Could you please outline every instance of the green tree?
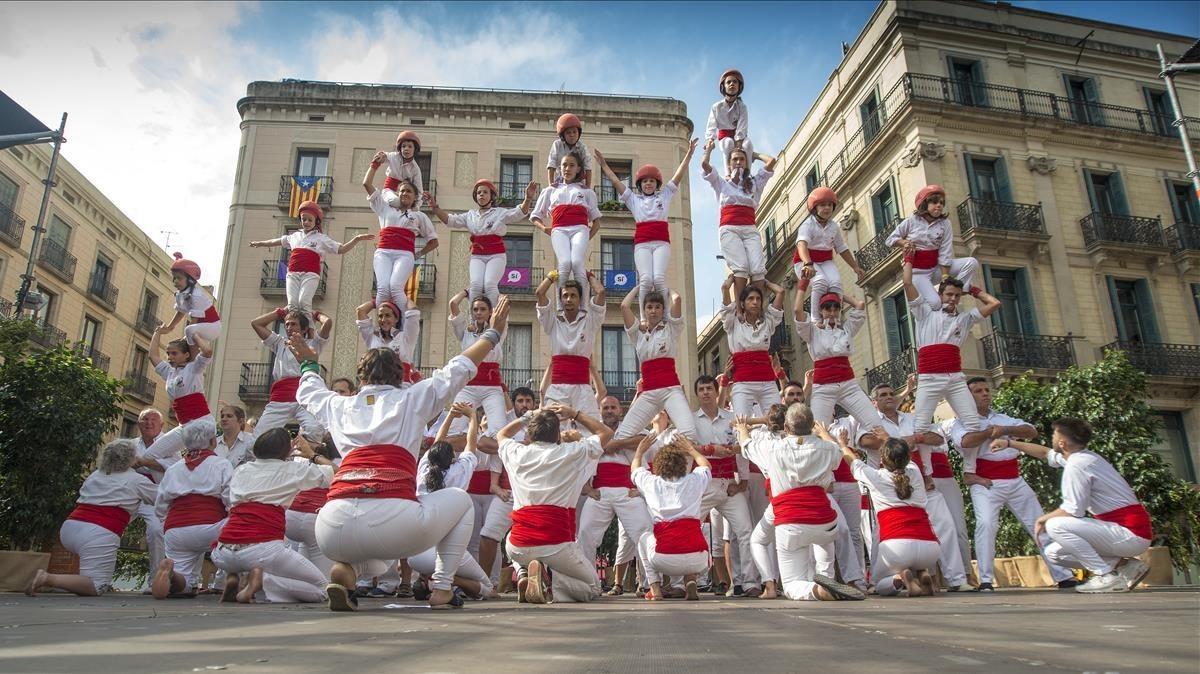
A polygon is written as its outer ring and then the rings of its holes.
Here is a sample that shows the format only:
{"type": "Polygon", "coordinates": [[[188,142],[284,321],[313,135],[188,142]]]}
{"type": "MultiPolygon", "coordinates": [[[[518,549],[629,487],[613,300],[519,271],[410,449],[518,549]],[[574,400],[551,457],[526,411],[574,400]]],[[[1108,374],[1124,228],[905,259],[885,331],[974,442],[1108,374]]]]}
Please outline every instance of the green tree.
{"type": "Polygon", "coordinates": [[[67,345],[30,353],[28,338],[37,328],[33,321],[21,319],[0,319],[0,438],[0,549],[35,549],[53,542],[59,526],[74,506],[80,486],[101,442],[116,430],[122,399],[119,381],[108,376],[67,345]]]}
{"type": "MultiPolygon", "coordinates": [[[[1155,444],[1158,421],[1146,401],[1148,394],[1148,375],[1130,364],[1123,352],[1110,349],[1101,361],[1085,367],[1075,366],[1063,372],[1056,381],[1040,384],[1027,374],[1005,384],[995,393],[994,408],[1033,424],[1041,434],[1037,442],[1049,445],[1052,421],[1065,417],[1081,418],[1091,424],[1094,433],[1089,448],[1108,459],[1127,481],[1152,516],[1156,545],[1168,546],[1175,566],[1181,569],[1200,562],[1193,532],[1200,531],[1200,494],[1188,483],[1175,477],[1164,460],[1149,449],[1155,444]]],[[[1061,504],[1060,471],[1048,467],[1044,462],[1023,458],[1020,471],[1047,510],[1061,504]]],[[[997,538],[997,556],[1036,555],[1035,545],[1013,516],[1004,510],[997,538]]],[[[975,518],[966,492],[968,527],[973,529],[975,518]]]]}

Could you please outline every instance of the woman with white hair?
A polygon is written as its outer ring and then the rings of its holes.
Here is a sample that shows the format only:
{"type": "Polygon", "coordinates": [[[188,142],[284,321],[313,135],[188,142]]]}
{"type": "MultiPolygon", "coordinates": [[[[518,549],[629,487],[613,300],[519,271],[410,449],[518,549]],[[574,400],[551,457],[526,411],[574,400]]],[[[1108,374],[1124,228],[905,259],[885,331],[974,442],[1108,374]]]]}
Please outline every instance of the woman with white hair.
{"type": "Polygon", "coordinates": [[[132,470],[135,454],[133,440],[121,439],[109,443],[98,453],[96,470],[84,480],[76,506],[60,529],[60,539],[63,546],[80,557],[80,574],[50,574],[40,569],[26,588],[26,595],[35,596],[39,589],[47,587],[65,590],[81,596],[97,596],[110,588],[115,568],[121,536],[139,504],[155,502],[156,486],[149,478],[132,470]]]}

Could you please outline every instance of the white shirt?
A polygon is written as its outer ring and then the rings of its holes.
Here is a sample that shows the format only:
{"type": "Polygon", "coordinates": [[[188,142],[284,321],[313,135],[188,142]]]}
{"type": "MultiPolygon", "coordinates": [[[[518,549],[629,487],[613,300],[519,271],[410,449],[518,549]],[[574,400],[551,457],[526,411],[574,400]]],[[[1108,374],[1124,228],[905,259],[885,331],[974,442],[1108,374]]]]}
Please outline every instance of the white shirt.
{"type": "Polygon", "coordinates": [[[427,423],[437,416],[476,373],[477,369],[471,360],[457,355],[430,376],[404,389],[386,385],[365,385],[353,396],[342,396],[328,389],[318,372],[310,372],[302,375],[296,398],[331,434],[344,459],[359,447],[378,444],[398,445],[411,453],[415,462],[418,457],[427,423]]]}
{"type": "Polygon", "coordinates": [[[757,323],[752,324],[739,318],[735,304],[726,304],[721,306],[720,315],[731,353],[750,351],[769,351],[772,337],[779,324],[785,319],[782,310],[764,302],[762,315],[757,323]]]}
{"type": "MultiPolygon", "coordinates": [[[[289,378],[296,378],[300,376],[300,365],[288,347],[288,343],[286,339],[277,333],[272,332],[262,340],[263,344],[274,353],[274,360],[272,368],[273,382],[289,378]]],[[[312,339],[304,341],[319,355],[328,340],[320,337],[319,334],[312,339]]]]}
{"type": "Polygon", "coordinates": [[[931,223],[922,216],[914,214],[901,221],[886,240],[886,244],[890,247],[894,246],[900,239],[907,239],[913,243],[918,250],[939,250],[938,265],[949,266],[954,257],[953,250],[953,234],[949,219],[943,216],[931,223]]]}
{"type": "Polygon", "coordinates": [[[582,170],[591,170],[593,166],[592,161],[592,154],[584,143],[581,137],[573,147],[569,147],[563,139],[559,138],[553,142],[548,155],[548,162],[546,168],[559,170],[561,161],[567,154],[573,151],[582,157],[583,163],[582,170]]]}
{"type": "Polygon", "coordinates": [[[653,523],[685,519],[702,519],[700,512],[701,501],[711,477],[711,470],[707,467],[696,467],[691,472],[676,480],[669,481],[650,472],[644,465],[632,473],[632,480],[644,498],[653,523]]]}
{"type": "Polygon", "coordinates": [[[168,361],[164,359],[154,366],[154,370],[164,381],[167,394],[171,400],[195,393],[204,393],[204,371],[210,359],[202,353],[197,353],[194,358],[183,366],[178,368],[172,367],[168,361]]]}
{"type": "Polygon", "coordinates": [[[789,436],[781,438],[760,427],[752,430],[750,440],[741,443],[742,453],[759,467],[771,482],[772,497],[796,488],[810,486],[828,487],[833,481],[832,471],[842,459],[842,453],[836,444],[811,436],[799,437],[789,436]]]}
{"type": "Polygon", "coordinates": [[[818,315],[810,315],[808,321],[797,321],[795,325],[798,336],[806,343],[811,358],[815,361],[835,357],[850,357],[852,352],[852,339],[865,323],[865,312],[852,307],[847,313],[845,321],[840,326],[827,326],[826,322],[818,315]]]}
{"type": "MultiPolygon", "coordinates": [[[[134,440],[135,446],[135,455],[139,458],[147,457],[156,460],[165,469],[181,459],[180,454],[176,452],[166,453],[162,448],[168,445],[161,445],[152,455],[148,451],[162,435],[161,433],[147,446],[140,435],[134,440]]],[[[164,471],[147,468],[138,468],[137,472],[149,478],[155,483],[159,482],[163,477],[164,471]]]]}
{"type": "Polygon", "coordinates": [[[734,141],[744,141],[748,136],[748,108],[739,95],[730,105],[723,97],[712,105],[706,126],[705,139],[716,139],[718,130],[735,130],[734,141]]]}
{"type": "Polygon", "coordinates": [[[867,487],[876,511],[903,506],[913,506],[925,509],[927,497],[922,476],[915,465],[911,462],[904,468],[913,489],[909,499],[901,499],[896,492],[891,471],[871,466],[860,460],[855,460],[851,465],[851,471],[856,480],[867,487]]]}
{"type": "MultiPolygon", "coordinates": [[[[964,457],[964,472],[975,473],[977,466],[977,461],[1002,461],[1016,459],[1022,454],[1019,450],[1009,447],[995,452],[991,451],[992,439],[987,439],[976,448],[964,448],[962,441],[968,430],[961,421],[955,420],[951,432],[951,437],[954,443],[964,457]]],[[[1026,421],[989,409],[988,414],[981,419],[986,426],[1033,426],[1026,421]]]]}
{"type": "Polygon", "coordinates": [[[252,449],[254,438],[253,434],[243,431],[239,431],[232,445],[226,444],[224,432],[218,431],[216,448],[214,450],[218,457],[224,458],[235,468],[243,463],[254,460],[252,449]]]}
{"type": "Polygon", "coordinates": [[[385,152],[387,167],[384,175],[402,181],[407,180],[413,183],[416,189],[418,201],[420,200],[423,190],[423,174],[414,154],[413,159],[405,161],[399,151],[385,152]]]}
{"type": "MultiPolygon", "coordinates": [[[[454,459],[444,473],[443,478],[443,488],[456,488],[466,490],[479,459],[477,452],[463,452],[454,459]]],[[[431,493],[426,485],[427,477],[433,468],[428,458],[428,451],[420,457],[418,464],[416,481],[418,497],[431,493]]]]}
{"type": "Polygon", "coordinates": [[[655,221],[668,221],[669,205],[678,191],[678,186],[668,180],[655,194],[646,196],[642,193],[640,187],[635,185],[628,188],[618,196],[619,200],[624,203],[632,215],[636,223],[655,221]]]}
{"type": "Polygon", "coordinates": [[[839,253],[848,250],[840,231],[840,225],[837,220],[830,218],[825,224],[821,224],[816,215],[811,215],[802,222],[797,233],[797,241],[804,241],[810,249],[833,251],[839,253]]]}
{"type": "Polygon", "coordinates": [[[298,249],[310,250],[322,256],[326,254],[337,254],[341,244],[315,228],[310,232],[306,232],[302,229],[283,236],[276,240],[283,248],[291,250],[298,249]]]}
{"type": "Polygon", "coordinates": [[[603,452],[598,436],[591,436],[576,442],[560,443],[534,442],[527,445],[509,438],[500,443],[499,455],[508,474],[511,487],[514,509],[532,505],[549,505],[573,509],[577,504],[583,484],[592,476],[591,465],[599,459],[603,452]]]}
{"type": "Polygon", "coordinates": [[[773,171],[762,169],[752,176],[752,190],[748,193],[722,176],[711,170],[702,174],[703,178],[709,183],[718,197],[718,202],[721,207],[733,205],[757,208],[764,188],[773,175],[773,171]]]}
{"type": "Polygon", "coordinates": [[[179,312],[197,318],[203,318],[209,309],[214,307],[213,299],[204,288],[197,283],[190,290],[176,291],[175,296],[175,309],[179,312]]]}
{"type": "Polygon", "coordinates": [[[1108,461],[1094,452],[1084,449],[1065,457],[1059,452],[1052,450],[1047,454],[1047,463],[1052,467],[1063,467],[1061,490],[1063,499],[1060,508],[1076,517],[1083,517],[1089,513],[1093,515],[1108,513],[1140,502],[1127,482],[1108,461]]]}
{"type": "Polygon", "coordinates": [[[447,226],[452,229],[466,229],[472,236],[481,235],[488,235],[505,236],[507,229],[507,225],[518,222],[525,218],[524,212],[519,207],[509,208],[493,207],[485,210],[475,209],[460,213],[451,214],[448,219],[447,226]]]}
{"type": "Polygon", "coordinates": [[[625,328],[627,334],[634,347],[636,355],[640,363],[659,358],[676,358],[685,325],[682,316],[678,318],[671,316],[669,306],[665,311],[663,319],[655,328],[645,332],[640,329],[640,322],[635,321],[633,325],[625,328]]]}
{"type": "Polygon", "coordinates": [[[317,464],[307,461],[288,461],[273,459],[260,459],[243,464],[234,470],[229,486],[229,501],[232,507],[241,503],[252,502],[285,507],[289,506],[299,492],[312,489],[329,487],[334,473],[334,466],[317,464]]]}
{"type": "Polygon", "coordinates": [[[936,344],[949,344],[960,347],[969,335],[971,327],[985,319],[977,308],[973,308],[968,311],[958,311],[953,315],[943,309],[935,310],[921,296],[908,302],[909,309],[915,320],[914,330],[918,348],[936,344]]]}
{"type": "Polygon", "coordinates": [[[132,514],[136,512],[140,503],[154,503],[156,496],[156,485],[146,476],[131,470],[118,473],[107,474],[97,469],[87,477],[81,486],[77,503],[82,504],[120,507],[132,514]]]}
{"type": "Polygon", "coordinates": [[[167,469],[162,480],[158,485],[155,507],[156,514],[160,520],[165,520],[172,502],[179,497],[191,494],[219,497],[228,508],[230,501],[229,486],[234,470],[230,462],[219,456],[209,456],[193,470],[189,470],[185,462],[181,460],[167,469]]]}
{"type": "MultiPolygon", "coordinates": [[[[456,315],[452,315],[448,317],[454,334],[461,343],[463,352],[481,338],[484,333],[492,327],[486,324],[479,330],[475,321],[469,319],[466,313],[460,312],[456,315]]],[[[501,339],[488,353],[482,362],[502,363],[504,339],[506,335],[506,330],[501,335],[501,339]]]]}
{"type": "Polygon", "coordinates": [[[381,190],[375,190],[368,198],[371,208],[378,217],[381,229],[389,227],[394,227],[406,229],[413,231],[416,237],[428,240],[438,238],[436,231],[428,216],[419,210],[413,209],[403,210],[392,207],[385,201],[381,190]]]}
{"type": "Polygon", "coordinates": [[[586,308],[580,308],[574,321],[568,321],[563,311],[553,311],[553,305],[548,297],[547,305],[536,304],[537,317],[545,334],[549,337],[552,355],[571,355],[585,357],[590,359],[593,353],[596,339],[606,315],[606,306],[597,304],[589,298],[586,308]]]}
{"type": "Polygon", "coordinates": [[[696,445],[716,445],[727,448],[731,448],[737,444],[737,437],[732,428],[733,413],[727,409],[719,408],[715,417],[709,417],[701,407],[694,411],[696,431],[696,445]]]}
{"type": "Polygon", "coordinates": [[[603,214],[598,209],[596,193],[579,182],[573,182],[560,185],[554,185],[544,188],[539,196],[534,208],[530,215],[530,220],[539,220],[546,224],[550,224],[552,212],[555,207],[563,205],[576,205],[587,208],[589,222],[599,219],[603,214]]]}
{"type": "Polygon", "coordinates": [[[387,340],[383,337],[379,328],[368,318],[356,321],[361,338],[368,349],[383,348],[390,348],[403,362],[412,363],[420,332],[420,309],[409,309],[404,312],[403,321],[404,330],[393,330],[391,338],[387,340]]]}

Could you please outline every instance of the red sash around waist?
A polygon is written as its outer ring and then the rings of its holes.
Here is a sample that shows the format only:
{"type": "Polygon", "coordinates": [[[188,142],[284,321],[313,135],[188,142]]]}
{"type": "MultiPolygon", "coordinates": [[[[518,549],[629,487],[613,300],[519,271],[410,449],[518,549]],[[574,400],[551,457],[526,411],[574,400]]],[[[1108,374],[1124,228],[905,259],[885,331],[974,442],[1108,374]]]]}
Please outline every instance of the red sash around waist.
{"type": "Polygon", "coordinates": [[[207,525],[219,522],[226,517],[227,512],[224,503],[220,498],[213,496],[193,493],[178,497],[171,502],[163,526],[164,531],[179,527],[198,525],[207,525]]]}
{"type": "Polygon", "coordinates": [[[416,500],[416,460],[410,451],[398,445],[388,444],[378,444],[355,448],[344,459],[334,476],[328,495],[329,500],[345,498],[380,498],[416,500]]]}
{"type": "Polygon", "coordinates": [[[686,554],[700,552],[707,552],[709,548],[708,542],[702,532],[700,520],[695,518],[682,518],[677,520],[657,522],[652,526],[655,539],[655,552],[659,554],[686,554]]]}
{"type": "Polygon", "coordinates": [[[872,505],[869,495],[865,493],[861,495],[860,504],[860,510],[870,510],[872,505]]]}
{"type": "Polygon", "coordinates": [[[632,489],[636,488],[631,479],[631,469],[630,465],[617,462],[601,462],[597,464],[595,476],[593,480],[593,487],[597,489],[604,487],[610,487],[632,489]]]}
{"type": "Polygon", "coordinates": [[[400,184],[401,184],[399,179],[395,177],[390,176],[386,176],[383,186],[383,189],[390,190],[394,192],[398,191],[400,184]]]}
{"type": "Polygon", "coordinates": [[[835,356],[814,361],[814,369],[813,380],[814,384],[833,384],[848,381],[854,379],[854,372],[847,356],[835,356]]]}
{"type": "Polygon", "coordinates": [[[634,245],[642,243],[657,241],[670,242],[669,227],[668,221],[642,221],[635,224],[634,245]]]}
{"type": "Polygon", "coordinates": [[[531,547],[566,543],[575,541],[576,518],[574,509],[550,505],[530,505],[515,509],[512,513],[512,526],[508,540],[508,544],[519,547],[531,547]]]}
{"type": "Polygon", "coordinates": [[[958,373],[962,371],[960,347],[946,343],[939,343],[921,347],[918,351],[918,365],[917,369],[919,374],[941,374],[958,373]]]}
{"type": "Polygon", "coordinates": [[[976,464],[976,474],[981,477],[992,480],[1001,479],[1015,479],[1020,477],[1019,467],[1019,463],[1017,458],[1005,460],[986,460],[979,458],[976,464]]]}
{"type": "Polygon", "coordinates": [[[729,456],[717,458],[709,457],[708,459],[713,479],[734,479],[737,467],[736,456],[729,456]]]}
{"type": "Polygon", "coordinates": [[[938,264],[939,250],[936,249],[932,250],[917,250],[905,259],[912,259],[913,269],[926,270],[935,268],[938,264]]]}
{"type": "Polygon", "coordinates": [[[269,398],[270,402],[279,402],[292,403],[296,402],[296,394],[300,380],[300,377],[288,377],[273,381],[270,387],[269,398]]]}
{"type": "Polygon", "coordinates": [[[131,518],[131,513],[122,507],[88,504],[81,503],[76,505],[75,509],[68,515],[68,519],[86,522],[99,526],[119,536],[122,535],[131,518]]]}
{"type": "Polygon", "coordinates": [[[857,482],[853,476],[850,466],[844,459],[838,462],[833,471],[833,475],[836,482],[843,483],[850,483],[857,482]]]}
{"type": "Polygon", "coordinates": [[[551,227],[561,227],[583,225],[587,225],[589,221],[588,210],[585,206],[576,204],[564,204],[553,207],[551,214],[551,227]]]}
{"type": "Polygon", "coordinates": [[[499,480],[499,486],[503,489],[507,490],[511,490],[511,486],[506,470],[502,469],[499,480]]]}
{"type": "Polygon", "coordinates": [[[879,541],[897,539],[916,540],[938,542],[926,511],[922,508],[914,506],[898,506],[877,511],[877,518],[879,526],[879,541]]]}
{"type": "Polygon", "coordinates": [[[294,511],[308,513],[317,513],[323,505],[327,502],[329,489],[325,488],[315,488],[299,492],[289,507],[289,510],[294,511]]]}
{"type": "Polygon", "coordinates": [[[416,234],[413,230],[402,227],[387,226],[382,228],[379,236],[377,247],[381,249],[408,251],[415,254],[415,242],[416,234]]]}
{"type": "Polygon", "coordinates": [[[552,355],[551,360],[551,384],[588,384],[590,380],[590,361],[589,357],[570,355],[552,355]]]}
{"type": "Polygon", "coordinates": [[[240,544],[250,544],[274,541],[284,539],[286,530],[286,511],[284,507],[255,502],[245,502],[234,506],[230,509],[228,518],[218,537],[219,543],[240,544]]]}
{"type": "Polygon", "coordinates": [[[487,234],[485,235],[473,235],[470,237],[471,243],[471,255],[487,255],[502,254],[506,252],[506,248],[502,237],[498,235],[487,234]]]}
{"type": "Polygon", "coordinates": [[[1121,525],[1138,537],[1148,540],[1153,539],[1153,534],[1150,515],[1141,503],[1136,503],[1105,513],[1093,515],[1096,519],[1121,525]]]}
{"type": "Polygon", "coordinates": [[[949,459],[948,454],[941,452],[931,452],[931,458],[932,478],[953,478],[954,474],[949,459]]]}
{"type": "Polygon", "coordinates": [[[301,272],[320,273],[320,268],[321,258],[320,254],[313,250],[304,248],[293,248],[289,256],[288,263],[288,273],[299,273],[301,272]]]}
{"type": "Polygon", "coordinates": [[[823,487],[813,485],[794,488],[773,497],[771,501],[775,516],[775,525],[792,524],[804,524],[817,525],[830,524],[836,521],[836,513],[830,504],[829,497],[823,487]]]}
{"type": "Polygon", "coordinates": [[[503,381],[501,375],[500,364],[495,362],[483,362],[478,365],[477,373],[474,378],[467,382],[467,386],[489,386],[498,387],[503,385],[503,381]]]}
{"type": "Polygon", "coordinates": [[[720,210],[720,226],[729,226],[748,225],[752,226],[756,224],[756,217],[755,208],[750,206],[736,205],[723,205],[720,210]]]}
{"type": "Polygon", "coordinates": [[[734,382],[775,382],[774,370],[770,358],[770,353],[766,350],[736,351],[732,355],[734,382]]]}
{"type": "Polygon", "coordinates": [[[749,470],[751,474],[756,474],[761,475],[763,474],[760,468],[752,461],[748,461],[749,466],[749,470]]]}
{"type": "Polygon", "coordinates": [[[185,424],[193,420],[209,416],[211,413],[204,394],[197,392],[178,397],[171,401],[172,408],[180,424],[185,424]]]}
{"type": "Polygon", "coordinates": [[[491,495],[490,484],[491,471],[486,468],[481,470],[475,470],[472,474],[466,491],[468,494],[477,495],[491,495]]]}
{"type": "Polygon", "coordinates": [[[418,382],[423,378],[418,369],[413,368],[411,364],[407,362],[402,362],[403,374],[403,382],[410,384],[414,384],[418,382]]]}
{"type": "Polygon", "coordinates": [[[717,140],[728,138],[735,138],[736,130],[734,129],[718,129],[717,134],[717,140]]]}
{"type": "Polygon", "coordinates": [[[641,363],[640,368],[644,391],[649,391],[681,385],[676,370],[675,358],[671,357],[663,357],[648,360],[641,363]]]}
{"type": "Polygon", "coordinates": [[[194,321],[197,323],[212,323],[221,321],[219,315],[215,306],[209,306],[205,311],[204,316],[194,321]]]}
{"type": "MultiPolygon", "coordinates": [[[[810,260],[815,263],[831,261],[833,258],[833,250],[819,249],[809,247],[810,260]]],[[[802,262],[798,246],[793,249],[793,264],[798,264],[802,262]]]]}

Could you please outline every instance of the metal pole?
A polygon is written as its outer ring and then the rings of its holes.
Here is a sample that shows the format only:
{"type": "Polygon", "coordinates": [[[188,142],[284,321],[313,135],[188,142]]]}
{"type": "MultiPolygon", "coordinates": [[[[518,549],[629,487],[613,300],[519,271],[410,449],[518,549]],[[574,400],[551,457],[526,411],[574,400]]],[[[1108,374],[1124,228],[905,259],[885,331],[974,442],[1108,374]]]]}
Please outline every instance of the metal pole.
{"type": "Polygon", "coordinates": [[[1182,108],[1177,97],[1174,81],[1174,75],[1168,71],[1164,53],[1161,44],[1156,44],[1162,70],[1160,76],[1165,82],[1175,118],[1174,124],[1177,128],[1182,142],[1185,155],[1188,165],[1188,175],[1192,182],[1193,189],[1198,199],[1200,197],[1200,174],[1197,170],[1196,160],[1191,145],[1191,141],[1182,108]]]}
{"type": "Polygon", "coordinates": [[[20,316],[24,303],[34,279],[33,268],[41,233],[45,231],[43,224],[48,208],[48,204],[52,188],[55,184],[56,166],[59,155],[68,114],[64,112],[61,119],[59,128],[54,135],[54,145],[47,177],[43,182],[45,186],[37,221],[33,229],[34,235],[25,273],[21,276],[22,282],[16,298],[16,305],[13,316],[20,316]]]}

